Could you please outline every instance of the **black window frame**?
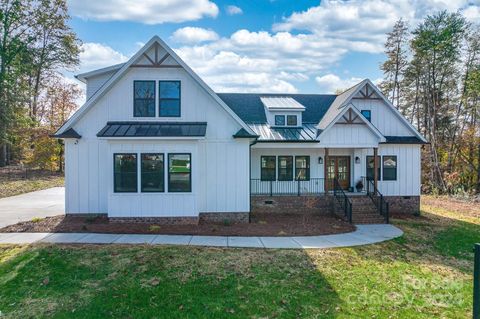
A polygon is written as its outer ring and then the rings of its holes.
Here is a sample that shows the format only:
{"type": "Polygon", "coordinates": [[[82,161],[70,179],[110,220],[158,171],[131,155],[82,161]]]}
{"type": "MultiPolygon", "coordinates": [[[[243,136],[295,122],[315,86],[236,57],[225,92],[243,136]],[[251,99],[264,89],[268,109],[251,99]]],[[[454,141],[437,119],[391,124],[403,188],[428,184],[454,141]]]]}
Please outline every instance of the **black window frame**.
{"type": "MultiPolygon", "coordinates": [[[[372,169],[373,171],[373,168],[369,168],[369,159],[374,157],[373,155],[370,155],[366,156],[366,171],[365,173],[367,180],[374,180],[374,172],[372,172],[373,174],[371,177],[371,179],[368,175],[369,169],[372,169]]],[[[382,159],[380,155],[377,155],[378,161],[377,169],[378,171],[378,179],[380,182],[382,175],[381,177],[382,169],[382,159]]]]}
{"type": "Polygon", "coordinates": [[[182,112],[181,103],[181,89],[182,85],[180,80],[159,80],[158,83],[158,117],[175,118],[181,117],[181,110],[182,112]],[[160,87],[162,83],[166,83],[169,82],[174,82],[179,84],[179,91],[178,98],[162,98],[161,95],[161,91],[160,87]],[[161,110],[162,110],[161,105],[162,101],[177,101],[178,99],[178,115],[162,115],[161,110]]]}
{"type": "Polygon", "coordinates": [[[294,175],[295,173],[294,179],[297,181],[309,181],[310,179],[310,156],[306,155],[298,155],[300,156],[295,156],[294,163],[294,175]],[[297,158],[306,158],[306,162],[307,166],[306,168],[298,168],[297,165],[297,158]],[[304,169],[306,170],[306,178],[304,179],[300,179],[299,180],[297,171],[304,169]]]}
{"type": "MultiPolygon", "coordinates": [[[[398,157],[395,155],[383,155],[382,158],[382,173],[383,181],[397,181],[398,177],[398,157]],[[395,178],[393,179],[389,178],[385,178],[386,174],[385,173],[384,158],[386,157],[391,157],[395,159],[395,168],[394,166],[395,178]]],[[[394,168],[388,167],[386,168],[388,169],[392,169],[394,168]]]]}
{"type": "Polygon", "coordinates": [[[290,155],[281,155],[277,156],[277,180],[280,181],[293,181],[294,179],[294,156],[290,155]],[[283,168],[282,169],[280,163],[281,159],[282,158],[289,158],[291,161],[291,167],[283,168]],[[286,170],[286,175],[281,174],[281,170],[286,170]]]}
{"type": "Polygon", "coordinates": [[[276,181],[277,175],[277,169],[276,156],[271,155],[267,155],[265,156],[261,156],[260,159],[260,180],[263,181],[276,181]],[[272,168],[263,168],[262,166],[263,158],[273,158],[274,167],[272,168]],[[273,179],[265,179],[263,173],[264,169],[267,170],[273,170],[274,174],[273,175],[273,179]]]}
{"type": "Polygon", "coordinates": [[[165,154],[163,153],[156,153],[150,152],[148,153],[140,153],[140,192],[145,193],[164,193],[165,191],[165,154]],[[156,155],[154,156],[161,155],[162,157],[162,165],[161,180],[162,190],[151,191],[145,190],[144,189],[143,180],[144,182],[143,161],[143,156],[146,155],[156,155]]]}
{"type": "Polygon", "coordinates": [[[191,193],[192,191],[192,154],[190,153],[168,153],[167,173],[168,175],[168,192],[171,193],[191,193]],[[188,155],[189,157],[190,164],[189,177],[189,189],[188,191],[180,190],[181,191],[177,190],[172,191],[171,188],[171,181],[170,162],[170,157],[174,155],[188,155]]]}
{"type": "Polygon", "coordinates": [[[133,83],[133,117],[140,118],[155,118],[156,116],[156,85],[155,80],[134,80],[133,83]],[[153,81],[153,111],[154,111],[152,116],[146,116],[136,115],[136,101],[139,100],[145,101],[146,100],[152,100],[152,98],[136,98],[135,95],[135,86],[137,83],[141,83],[142,82],[148,82],[152,83],[153,81]]]}
{"type": "Polygon", "coordinates": [[[286,116],[284,115],[276,115],[274,116],[275,126],[285,126],[286,124],[286,116]],[[277,118],[281,118],[283,119],[282,123],[284,124],[277,124],[277,118]]]}
{"type": "Polygon", "coordinates": [[[361,110],[361,114],[370,122],[371,122],[371,110],[361,110]],[[368,112],[368,116],[364,114],[367,112],[368,112]]]}
{"type": "Polygon", "coordinates": [[[287,115],[286,118],[286,126],[298,126],[298,116],[296,115],[287,115]],[[291,119],[294,118],[295,120],[295,124],[289,124],[289,119],[291,119]]]}
{"type": "Polygon", "coordinates": [[[116,193],[138,193],[138,154],[136,153],[125,153],[121,152],[123,153],[114,153],[113,156],[113,178],[114,176],[113,192],[116,193]],[[115,170],[116,166],[115,164],[116,156],[118,156],[119,155],[133,155],[135,158],[135,190],[129,191],[120,191],[116,190],[117,180],[117,175],[115,170]]]}

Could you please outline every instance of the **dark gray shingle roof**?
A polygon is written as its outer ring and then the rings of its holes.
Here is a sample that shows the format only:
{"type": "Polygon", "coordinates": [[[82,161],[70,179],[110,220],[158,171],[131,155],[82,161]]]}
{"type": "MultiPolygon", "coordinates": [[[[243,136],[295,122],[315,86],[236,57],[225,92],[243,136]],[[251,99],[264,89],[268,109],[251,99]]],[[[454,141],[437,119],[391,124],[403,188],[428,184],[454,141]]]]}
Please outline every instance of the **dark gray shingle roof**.
{"type": "Polygon", "coordinates": [[[246,124],[263,124],[267,123],[264,106],[259,97],[290,97],[306,107],[302,115],[303,119],[303,123],[319,123],[321,119],[335,99],[337,95],[327,94],[276,94],[246,93],[216,93],[246,124]]]}

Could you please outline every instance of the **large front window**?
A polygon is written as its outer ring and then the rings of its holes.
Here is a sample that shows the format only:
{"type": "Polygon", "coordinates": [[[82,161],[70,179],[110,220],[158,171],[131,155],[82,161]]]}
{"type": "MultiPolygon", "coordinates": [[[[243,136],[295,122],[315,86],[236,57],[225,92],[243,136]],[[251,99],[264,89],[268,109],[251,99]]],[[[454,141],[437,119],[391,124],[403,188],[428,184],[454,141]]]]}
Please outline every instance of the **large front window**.
{"type": "Polygon", "coordinates": [[[164,192],[164,154],[144,153],[141,156],[141,192],[164,192]]]}
{"type": "Polygon", "coordinates": [[[114,154],[114,192],[137,192],[137,154],[124,153],[126,154],[114,154]]]}
{"type": "Polygon", "coordinates": [[[383,180],[386,181],[393,181],[397,180],[397,157],[395,156],[383,156],[383,180]]]}
{"type": "Polygon", "coordinates": [[[134,117],[155,117],[155,81],[134,81],[134,117]]]}
{"type": "MultiPolygon", "coordinates": [[[[366,165],[367,165],[366,169],[367,179],[369,179],[373,180],[374,178],[374,157],[372,156],[367,156],[366,159],[366,165]]],[[[376,161],[377,169],[377,174],[378,180],[381,180],[381,163],[380,156],[377,156],[377,163],[376,161]]]]}
{"type": "Polygon", "coordinates": [[[191,154],[168,154],[168,192],[191,192],[191,154]]]}
{"type": "Polygon", "coordinates": [[[310,157],[308,156],[296,156],[295,159],[295,180],[309,180],[310,178],[310,157]]]}
{"type": "Polygon", "coordinates": [[[275,156],[261,156],[261,180],[264,181],[275,181],[276,177],[276,161],[275,156]]]}
{"type": "Polygon", "coordinates": [[[278,156],[278,180],[281,181],[289,181],[293,180],[293,156],[278,156]]]}
{"type": "Polygon", "coordinates": [[[180,81],[159,81],[159,117],[181,117],[181,108],[180,97],[181,93],[180,88],[180,81]]]}

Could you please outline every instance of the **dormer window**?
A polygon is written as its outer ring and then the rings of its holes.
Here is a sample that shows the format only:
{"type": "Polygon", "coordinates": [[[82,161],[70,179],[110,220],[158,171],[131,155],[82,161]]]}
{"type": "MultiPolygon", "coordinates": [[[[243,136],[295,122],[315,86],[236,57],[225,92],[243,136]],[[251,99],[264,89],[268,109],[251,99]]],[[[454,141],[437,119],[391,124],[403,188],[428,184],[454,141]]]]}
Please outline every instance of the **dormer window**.
{"type": "Polygon", "coordinates": [[[288,96],[265,96],[259,98],[264,106],[269,125],[273,127],[298,127],[302,125],[302,113],[305,109],[305,107],[292,97],[288,96]]]}
{"type": "Polygon", "coordinates": [[[295,115],[287,115],[287,126],[297,126],[297,116],[295,115]]]}
{"type": "Polygon", "coordinates": [[[159,81],[159,117],[181,117],[180,89],[180,81],[159,81]]]}
{"type": "Polygon", "coordinates": [[[134,117],[155,117],[155,81],[134,81],[134,117]]]}
{"type": "Polygon", "coordinates": [[[275,126],[285,126],[285,115],[275,115],[275,126]]]}

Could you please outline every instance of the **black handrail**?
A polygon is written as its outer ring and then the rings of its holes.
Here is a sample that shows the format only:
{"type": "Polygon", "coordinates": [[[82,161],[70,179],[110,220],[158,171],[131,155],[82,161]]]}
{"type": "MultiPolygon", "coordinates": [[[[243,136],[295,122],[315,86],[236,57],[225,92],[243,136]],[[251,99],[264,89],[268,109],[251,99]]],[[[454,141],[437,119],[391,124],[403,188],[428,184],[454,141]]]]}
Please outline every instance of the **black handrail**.
{"type": "Polygon", "coordinates": [[[352,203],[351,201],[345,193],[341,186],[336,178],[334,178],[334,196],[337,200],[341,206],[344,211],[344,215],[347,219],[349,223],[352,223],[352,203]]]}
{"type": "Polygon", "coordinates": [[[386,223],[388,224],[389,222],[389,204],[385,199],[383,195],[379,191],[375,185],[374,180],[369,178],[366,178],[367,184],[367,194],[373,202],[375,205],[379,214],[384,217],[386,223]]]}
{"type": "Polygon", "coordinates": [[[294,195],[298,196],[309,195],[316,195],[324,193],[324,178],[311,178],[307,180],[276,181],[263,181],[260,179],[250,179],[251,187],[251,195],[263,195],[267,196],[284,195],[294,195]]]}

